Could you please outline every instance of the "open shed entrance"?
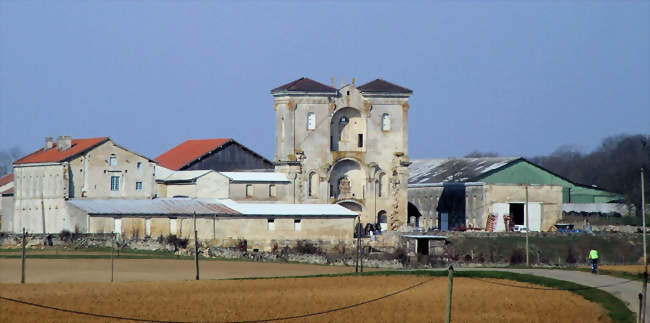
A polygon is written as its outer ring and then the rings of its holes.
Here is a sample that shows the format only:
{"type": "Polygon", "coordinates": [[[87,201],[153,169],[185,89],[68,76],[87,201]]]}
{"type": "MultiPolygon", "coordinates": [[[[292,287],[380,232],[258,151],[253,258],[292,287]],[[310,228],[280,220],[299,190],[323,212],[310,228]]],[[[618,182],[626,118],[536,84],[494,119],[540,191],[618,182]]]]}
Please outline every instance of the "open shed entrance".
{"type": "Polygon", "coordinates": [[[510,208],[510,214],[513,218],[513,221],[515,225],[525,225],[524,208],[524,203],[510,203],[509,210],[510,208]]]}
{"type": "Polygon", "coordinates": [[[418,238],[416,241],[416,253],[419,255],[429,255],[429,243],[430,239],[426,238],[418,238]]]}

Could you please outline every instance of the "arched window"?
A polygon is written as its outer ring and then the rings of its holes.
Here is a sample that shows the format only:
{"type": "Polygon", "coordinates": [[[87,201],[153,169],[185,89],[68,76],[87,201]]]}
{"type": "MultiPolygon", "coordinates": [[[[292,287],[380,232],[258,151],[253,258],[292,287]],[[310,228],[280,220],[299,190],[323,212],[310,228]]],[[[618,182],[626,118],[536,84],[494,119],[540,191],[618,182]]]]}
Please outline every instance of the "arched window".
{"type": "Polygon", "coordinates": [[[377,193],[378,197],[383,197],[387,196],[387,187],[388,189],[387,177],[385,173],[381,173],[378,178],[377,193]]]}
{"type": "Polygon", "coordinates": [[[387,211],[382,210],[378,212],[377,217],[377,221],[380,225],[381,232],[382,231],[386,231],[388,227],[387,223],[388,223],[387,211]]]}
{"type": "Polygon", "coordinates": [[[315,172],[310,172],[309,177],[308,196],[313,197],[317,197],[319,193],[319,175],[315,172]]]}
{"type": "Polygon", "coordinates": [[[309,112],[306,117],[306,126],[307,130],[314,130],[316,127],[316,120],[315,113],[311,112],[309,112]]]}
{"type": "Polygon", "coordinates": [[[387,131],[391,130],[391,124],[390,115],[386,113],[382,115],[381,124],[382,131],[387,131]]]}

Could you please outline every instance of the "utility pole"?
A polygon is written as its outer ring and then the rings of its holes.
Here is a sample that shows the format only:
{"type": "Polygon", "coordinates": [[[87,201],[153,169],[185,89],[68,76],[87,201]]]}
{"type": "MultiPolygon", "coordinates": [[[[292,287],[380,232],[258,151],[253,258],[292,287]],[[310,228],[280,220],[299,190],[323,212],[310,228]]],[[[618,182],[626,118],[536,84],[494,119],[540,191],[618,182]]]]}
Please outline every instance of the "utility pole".
{"type": "Polygon", "coordinates": [[[530,232],[529,223],[529,209],[528,184],[526,184],[525,189],[525,198],[526,202],[525,207],[525,214],[526,220],[525,218],[526,224],[526,265],[530,267],[529,256],[529,230],[530,232]]]}
{"type": "Polygon", "coordinates": [[[643,307],[642,314],[643,322],[645,322],[646,318],[647,291],[648,277],[648,269],[646,245],[646,229],[645,206],[645,199],[644,176],[644,170],[645,169],[641,168],[641,207],[643,226],[643,242],[644,276],[644,281],[642,293],[643,295],[642,309],[643,307]]]}
{"type": "Polygon", "coordinates": [[[360,226],[360,217],[359,215],[357,224],[355,228],[355,232],[357,233],[357,251],[355,267],[355,272],[359,272],[360,249],[360,237],[361,233],[360,226]]]}
{"type": "Polygon", "coordinates": [[[22,246],[21,265],[21,284],[25,284],[25,258],[26,238],[26,232],[24,227],[23,226],[22,233],[22,246]]]}
{"type": "Polygon", "coordinates": [[[111,259],[111,282],[115,281],[114,280],[114,259],[115,241],[115,233],[113,233],[111,237],[111,259]]]}
{"type": "Polygon", "coordinates": [[[454,271],[453,266],[450,265],[448,271],[448,281],[447,300],[445,316],[445,323],[450,323],[451,321],[452,296],[454,271]]]}
{"type": "Polygon", "coordinates": [[[196,212],[194,212],[193,217],[194,232],[195,244],[195,261],[196,275],[195,279],[199,281],[199,271],[198,246],[198,233],[196,225],[196,212]]]}

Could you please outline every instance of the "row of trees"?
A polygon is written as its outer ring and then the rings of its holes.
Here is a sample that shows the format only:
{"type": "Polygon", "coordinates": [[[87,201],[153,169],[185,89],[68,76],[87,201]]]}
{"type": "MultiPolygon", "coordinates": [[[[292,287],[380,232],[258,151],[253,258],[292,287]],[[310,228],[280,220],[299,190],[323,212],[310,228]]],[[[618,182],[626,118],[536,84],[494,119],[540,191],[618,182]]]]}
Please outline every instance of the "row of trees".
{"type": "MultiPolygon", "coordinates": [[[[575,182],[588,185],[594,185],[607,190],[623,194],[627,202],[639,206],[641,202],[640,169],[645,168],[645,176],[646,188],[650,185],[650,135],[636,134],[634,135],[618,135],[605,138],[597,148],[590,152],[582,152],[573,146],[562,146],[549,155],[544,155],[527,158],[532,162],[575,182]]],[[[465,157],[490,157],[499,155],[493,152],[485,153],[474,151],[465,157]]],[[[650,195],[646,189],[646,203],[650,202],[650,195]]]]}

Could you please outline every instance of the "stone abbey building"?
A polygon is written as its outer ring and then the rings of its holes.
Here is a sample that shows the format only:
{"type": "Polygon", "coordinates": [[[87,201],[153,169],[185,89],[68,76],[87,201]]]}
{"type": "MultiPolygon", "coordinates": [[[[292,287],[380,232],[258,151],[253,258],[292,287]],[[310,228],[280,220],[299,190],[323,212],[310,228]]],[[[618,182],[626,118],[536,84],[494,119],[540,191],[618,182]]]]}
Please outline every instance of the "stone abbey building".
{"type": "Polygon", "coordinates": [[[408,100],[413,91],[406,88],[378,79],[357,87],[353,82],[338,89],[306,78],[302,78],[271,90],[274,99],[276,152],[275,156],[276,172],[285,172],[294,184],[292,203],[302,204],[317,203],[336,203],[359,213],[362,223],[380,223],[383,230],[397,230],[407,223],[408,147],[408,100]]]}

